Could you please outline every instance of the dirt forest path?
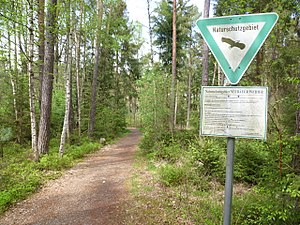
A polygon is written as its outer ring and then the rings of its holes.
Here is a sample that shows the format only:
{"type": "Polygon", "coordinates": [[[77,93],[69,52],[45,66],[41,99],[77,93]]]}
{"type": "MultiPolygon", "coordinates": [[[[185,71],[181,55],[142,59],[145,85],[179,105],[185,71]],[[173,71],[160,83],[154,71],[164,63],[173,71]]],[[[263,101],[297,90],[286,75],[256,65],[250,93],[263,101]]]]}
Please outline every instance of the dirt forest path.
{"type": "Polygon", "coordinates": [[[15,207],[8,211],[0,221],[0,225],[10,225],[14,224],[19,225],[27,224],[42,225],[60,225],[64,224],[73,225],[94,225],[98,224],[105,225],[113,225],[124,224],[124,206],[128,197],[128,191],[126,187],[126,181],[130,178],[134,156],[140,137],[140,133],[135,129],[131,129],[132,133],[121,139],[115,144],[106,146],[99,151],[93,154],[76,166],[66,172],[61,178],[49,182],[40,191],[27,200],[19,203],[15,207]]]}

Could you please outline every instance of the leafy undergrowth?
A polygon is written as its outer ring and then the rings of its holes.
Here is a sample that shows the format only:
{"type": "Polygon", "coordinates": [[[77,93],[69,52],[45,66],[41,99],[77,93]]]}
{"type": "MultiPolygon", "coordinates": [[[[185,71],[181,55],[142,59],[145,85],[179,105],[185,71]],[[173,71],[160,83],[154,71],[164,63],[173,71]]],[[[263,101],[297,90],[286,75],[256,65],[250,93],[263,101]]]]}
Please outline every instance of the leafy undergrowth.
{"type": "Polygon", "coordinates": [[[202,185],[194,185],[184,181],[177,185],[166,185],[159,174],[159,169],[162,165],[156,165],[148,161],[144,158],[138,157],[135,168],[135,172],[129,184],[132,198],[130,202],[126,224],[197,224],[214,225],[222,223],[223,187],[222,185],[215,181],[203,181],[207,184],[204,190],[202,185]]]}
{"type": "MultiPolygon", "coordinates": [[[[155,143],[149,148],[145,148],[149,142],[142,142],[137,159],[136,171],[130,183],[133,198],[128,207],[128,220],[126,224],[201,224],[210,225],[222,224],[223,217],[225,168],[225,152],[223,148],[225,144],[221,139],[194,138],[186,132],[172,138],[165,138],[161,141],[155,143]]],[[[235,178],[232,211],[232,225],[269,224],[280,225],[284,224],[291,225],[299,224],[300,219],[299,202],[300,193],[299,191],[300,177],[292,173],[286,175],[279,180],[275,180],[277,168],[272,164],[271,145],[255,141],[239,141],[236,151],[235,178]]]]}
{"type": "MultiPolygon", "coordinates": [[[[139,158],[135,166],[135,171],[129,184],[131,192],[131,197],[128,207],[126,224],[132,225],[139,224],[160,224],[211,225],[223,224],[223,216],[224,186],[216,181],[212,181],[204,180],[207,186],[203,190],[203,187],[185,182],[175,185],[166,185],[160,174],[160,168],[162,165],[150,163],[148,159],[139,158]]],[[[278,203],[265,193],[259,193],[249,186],[243,183],[238,183],[234,185],[234,195],[232,213],[232,224],[236,225],[245,224],[298,224],[294,222],[283,222],[289,220],[278,206],[278,203]]]]}
{"type": "Polygon", "coordinates": [[[52,140],[49,154],[42,157],[39,162],[34,162],[31,150],[22,148],[17,145],[9,146],[9,148],[5,149],[5,156],[1,158],[0,173],[0,214],[7,210],[10,206],[20,200],[24,199],[37,190],[48,180],[55,179],[61,176],[63,171],[73,166],[81,160],[87,154],[97,151],[102,146],[97,142],[92,142],[88,139],[82,141],[82,144],[77,146],[67,146],[66,148],[65,155],[61,158],[58,153],[58,140],[52,140]]]}

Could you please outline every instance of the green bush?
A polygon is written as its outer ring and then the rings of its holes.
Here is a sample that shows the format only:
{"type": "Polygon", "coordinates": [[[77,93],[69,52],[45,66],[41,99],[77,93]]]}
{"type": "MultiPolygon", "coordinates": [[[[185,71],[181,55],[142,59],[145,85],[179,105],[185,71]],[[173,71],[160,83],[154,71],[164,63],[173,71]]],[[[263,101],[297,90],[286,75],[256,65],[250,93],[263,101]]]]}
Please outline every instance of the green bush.
{"type": "Polygon", "coordinates": [[[25,161],[16,163],[11,163],[5,168],[0,171],[0,175],[3,179],[2,178],[3,183],[1,183],[0,190],[0,212],[3,212],[10,204],[14,203],[19,200],[25,198],[29,194],[35,191],[40,185],[43,181],[43,177],[39,170],[35,169],[35,163],[26,159],[25,161]]]}
{"type": "Polygon", "coordinates": [[[61,157],[60,158],[59,154],[49,154],[51,155],[46,155],[41,158],[39,163],[37,164],[37,168],[41,170],[48,170],[55,171],[59,171],[63,169],[71,167],[73,164],[72,158],[67,156],[61,157]]]}
{"type": "Polygon", "coordinates": [[[248,193],[239,198],[235,198],[233,204],[233,218],[234,224],[249,225],[256,224],[263,225],[268,224],[277,225],[290,224],[288,225],[298,224],[300,218],[300,214],[292,209],[294,207],[289,204],[280,197],[280,193],[248,193]]]}
{"type": "Polygon", "coordinates": [[[203,172],[207,176],[211,176],[217,178],[220,182],[224,182],[225,178],[226,155],[226,146],[225,142],[221,139],[207,138],[199,138],[191,142],[189,148],[192,153],[192,158],[195,165],[197,165],[198,169],[203,172]]]}
{"type": "Polygon", "coordinates": [[[84,143],[80,146],[71,146],[67,149],[66,154],[67,157],[70,157],[74,159],[78,159],[83,157],[85,155],[93,152],[101,147],[101,145],[97,143],[87,142],[89,143],[84,143]]]}
{"type": "Polygon", "coordinates": [[[166,165],[161,167],[158,172],[159,174],[160,180],[164,185],[169,186],[176,186],[182,184],[185,178],[186,170],[184,167],[181,167],[173,165],[168,164],[166,165]]]}
{"type": "Polygon", "coordinates": [[[97,109],[97,116],[95,130],[95,134],[94,136],[99,138],[102,137],[108,139],[106,140],[111,140],[113,139],[125,131],[126,127],[126,123],[125,119],[126,115],[124,108],[120,107],[121,108],[117,108],[110,106],[103,105],[98,111],[97,109]]]}
{"type": "Polygon", "coordinates": [[[253,184],[258,184],[261,179],[263,175],[263,169],[267,166],[267,162],[270,160],[269,155],[266,144],[260,141],[250,140],[239,140],[236,145],[235,154],[234,171],[234,175],[236,179],[243,182],[247,182],[253,184]]]}
{"type": "Polygon", "coordinates": [[[183,150],[176,142],[175,144],[168,146],[164,146],[160,148],[154,154],[156,158],[161,159],[170,163],[174,163],[181,157],[182,157],[183,150]]]}

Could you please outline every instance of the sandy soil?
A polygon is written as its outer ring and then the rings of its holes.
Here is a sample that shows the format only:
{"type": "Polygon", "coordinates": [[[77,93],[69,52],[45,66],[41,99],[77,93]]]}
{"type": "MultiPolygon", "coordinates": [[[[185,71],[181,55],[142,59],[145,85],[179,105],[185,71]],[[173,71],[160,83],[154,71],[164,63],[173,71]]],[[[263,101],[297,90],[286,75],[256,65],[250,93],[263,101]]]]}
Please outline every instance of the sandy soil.
{"type": "Polygon", "coordinates": [[[132,133],[118,141],[116,144],[106,146],[98,152],[90,156],[85,160],[67,172],[59,179],[51,181],[44,186],[41,191],[35,194],[29,199],[19,203],[5,214],[0,220],[0,225],[10,225],[15,224],[19,225],[30,224],[51,225],[49,224],[88,225],[93,225],[97,224],[106,225],[110,224],[114,225],[121,224],[125,224],[125,206],[129,195],[126,186],[126,181],[130,178],[132,171],[132,164],[134,160],[134,155],[140,136],[138,130],[132,129],[132,133]]]}

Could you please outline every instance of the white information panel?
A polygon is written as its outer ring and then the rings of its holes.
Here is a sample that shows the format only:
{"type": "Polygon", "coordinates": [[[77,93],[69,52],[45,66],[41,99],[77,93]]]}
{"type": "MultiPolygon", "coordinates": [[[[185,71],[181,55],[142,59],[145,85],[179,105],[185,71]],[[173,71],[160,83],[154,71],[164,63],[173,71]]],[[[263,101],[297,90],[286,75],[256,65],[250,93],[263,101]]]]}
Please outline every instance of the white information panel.
{"type": "Polygon", "coordinates": [[[241,87],[233,86],[228,87],[216,86],[203,86],[201,92],[201,107],[200,130],[200,134],[206,136],[213,136],[236,137],[245,138],[266,139],[267,121],[267,111],[268,91],[268,87],[249,87],[239,86],[241,87]]]}

